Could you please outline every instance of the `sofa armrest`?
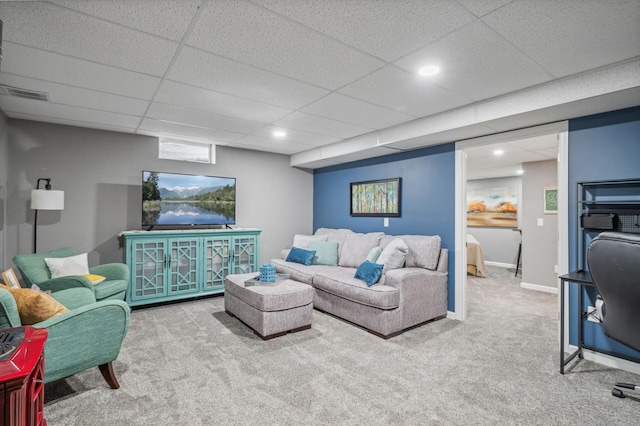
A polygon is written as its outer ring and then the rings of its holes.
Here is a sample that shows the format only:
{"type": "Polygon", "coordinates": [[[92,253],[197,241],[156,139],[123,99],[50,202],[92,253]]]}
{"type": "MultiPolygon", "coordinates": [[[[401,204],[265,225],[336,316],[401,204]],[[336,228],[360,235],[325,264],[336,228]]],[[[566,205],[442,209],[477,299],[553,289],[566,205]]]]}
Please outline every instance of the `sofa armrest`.
{"type": "Polygon", "coordinates": [[[73,310],[96,302],[95,294],[89,289],[82,287],[78,287],[76,288],[70,288],[51,293],[51,296],[57,301],[69,309],[73,310]]]}
{"type": "Polygon", "coordinates": [[[94,286],[91,281],[83,276],[79,275],[72,276],[68,276],[50,279],[36,284],[42,291],[50,290],[53,292],[55,292],[71,288],[83,287],[91,290],[95,294],[94,286]]]}
{"type": "Polygon", "coordinates": [[[441,250],[437,266],[436,271],[446,273],[448,273],[448,250],[446,249],[441,249],[441,250]]]}
{"type": "Polygon", "coordinates": [[[109,280],[120,280],[129,281],[129,269],[127,265],[122,263],[111,263],[99,265],[89,268],[90,273],[98,275],[105,276],[109,280]]]}
{"type": "Polygon", "coordinates": [[[402,329],[410,327],[447,314],[447,289],[448,273],[433,271],[420,268],[401,268],[387,271],[384,284],[398,289],[400,293],[399,308],[402,312],[402,329]]]}

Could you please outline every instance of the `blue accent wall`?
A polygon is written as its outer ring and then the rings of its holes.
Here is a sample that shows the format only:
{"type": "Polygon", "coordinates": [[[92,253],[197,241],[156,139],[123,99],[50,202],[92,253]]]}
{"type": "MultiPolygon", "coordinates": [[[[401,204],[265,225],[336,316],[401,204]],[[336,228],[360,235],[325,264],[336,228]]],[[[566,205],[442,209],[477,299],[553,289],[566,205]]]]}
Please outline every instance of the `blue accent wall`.
{"type": "Polygon", "coordinates": [[[454,262],[455,240],[455,143],[443,145],[335,166],[316,170],[314,174],[314,194],[313,221],[314,231],[321,227],[334,228],[348,228],[356,232],[382,232],[392,235],[410,234],[427,235],[439,235],[442,240],[442,247],[449,249],[448,304],[448,311],[455,311],[455,285],[454,262]],[[402,177],[401,194],[401,217],[389,217],[389,227],[383,227],[383,217],[350,217],[350,183],[354,182],[389,178],[402,177]]]}
{"type": "MultiPolygon", "coordinates": [[[[583,181],[617,180],[622,179],[640,179],[640,106],[628,109],[570,120],[569,125],[569,248],[570,270],[575,270],[577,266],[577,254],[576,237],[579,213],[575,200],[577,200],[577,183],[583,181]]],[[[640,360],[640,353],[633,350],[605,336],[599,323],[584,322],[584,343],[602,350],[640,360]]],[[[569,312],[570,324],[569,337],[572,344],[576,345],[578,338],[577,302],[578,292],[577,285],[571,285],[569,297],[569,312]]],[[[583,313],[588,305],[594,306],[596,293],[594,288],[583,292],[584,302],[583,313]]]]}

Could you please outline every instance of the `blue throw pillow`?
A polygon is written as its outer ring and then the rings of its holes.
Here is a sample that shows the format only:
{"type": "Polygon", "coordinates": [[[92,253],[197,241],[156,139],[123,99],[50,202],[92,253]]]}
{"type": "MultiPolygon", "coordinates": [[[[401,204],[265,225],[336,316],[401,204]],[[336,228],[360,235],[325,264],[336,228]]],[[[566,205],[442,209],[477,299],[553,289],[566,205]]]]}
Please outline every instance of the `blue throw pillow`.
{"type": "Polygon", "coordinates": [[[357,269],[354,277],[359,279],[364,280],[367,286],[371,286],[377,282],[382,274],[384,266],[383,264],[378,264],[366,261],[357,268],[357,269]]]}
{"type": "Polygon", "coordinates": [[[293,247],[291,249],[285,261],[299,263],[305,265],[311,265],[316,252],[315,250],[307,250],[295,247],[293,247]]]}

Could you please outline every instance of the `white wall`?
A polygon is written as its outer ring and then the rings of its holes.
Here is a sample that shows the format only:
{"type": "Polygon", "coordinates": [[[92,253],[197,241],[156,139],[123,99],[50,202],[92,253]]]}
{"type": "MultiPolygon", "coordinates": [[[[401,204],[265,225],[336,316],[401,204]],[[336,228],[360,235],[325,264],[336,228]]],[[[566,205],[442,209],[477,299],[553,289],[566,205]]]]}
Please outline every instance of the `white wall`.
{"type": "Polygon", "coordinates": [[[555,290],[557,286],[557,274],[554,270],[558,256],[558,214],[544,214],[544,188],[548,186],[557,186],[557,160],[552,160],[536,162],[524,163],[522,215],[521,224],[523,237],[522,274],[522,286],[535,288],[536,286],[547,287],[555,290]],[[542,219],[542,226],[538,225],[538,219],[542,219]]]}
{"type": "Polygon", "coordinates": [[[7,248],[4,260],[8,268],[13,266],[11,260],[16,253],[32,253],[33,212],[30,208],[30,192],[34,187],[38,178],[52,178],[53,189],[65,190],[65,209],[61,211],[40,211],[38,215],[38,252],[65,246],[72,246],[79,252],[89,252],[90,265],[123,260],[123,255],[116,235],[123,230],[141,229],[141,170],[147,170],[237,177],[237,227],[262,228],[260,262],[263,263],[279,255],[280,250],[290,245],[294,233],[312,233],[313,174],[309,172],[289,167],[289,156],[217,146],[217,164],[211,165],[158,159],[158,138],[29,121],[9,119],[7,199],[8,207],[6,225],[7,248]]]}
{"type": "MultiPolygon", "coordinates": [[[[516,265],[518,249],[520,241],[520,233],[515,231],[511,228],[485,227],[467,227],[467,233],[473,235],[481,244],[485,261],[511,265],[516,265]]],[[[480,188],[509,187],[518,187],[518,222],[519,224],[522,212],[521,203],[522,195],[522,181],[521,177],[504,177],[500,178],[469,180],[467,183],[467,191],[480,188]]]]}

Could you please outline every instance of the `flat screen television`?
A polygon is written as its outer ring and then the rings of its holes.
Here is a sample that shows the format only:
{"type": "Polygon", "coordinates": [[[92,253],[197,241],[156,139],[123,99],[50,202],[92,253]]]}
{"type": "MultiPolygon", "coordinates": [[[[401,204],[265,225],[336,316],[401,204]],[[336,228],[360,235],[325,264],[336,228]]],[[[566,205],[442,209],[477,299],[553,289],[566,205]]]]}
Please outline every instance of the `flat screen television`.
{"type": "Polygon", "coordinates": [[[236,210],[236,178],[147,171],[142,172],[142,227],[153,227],[159,226],[168,227],[205,226],[215,225],[228,225],[235,224],[236,210]]]}

